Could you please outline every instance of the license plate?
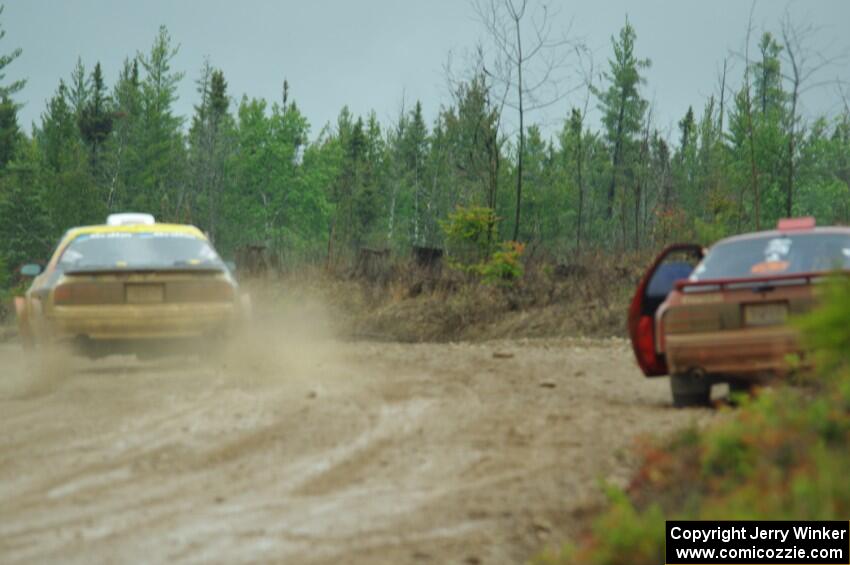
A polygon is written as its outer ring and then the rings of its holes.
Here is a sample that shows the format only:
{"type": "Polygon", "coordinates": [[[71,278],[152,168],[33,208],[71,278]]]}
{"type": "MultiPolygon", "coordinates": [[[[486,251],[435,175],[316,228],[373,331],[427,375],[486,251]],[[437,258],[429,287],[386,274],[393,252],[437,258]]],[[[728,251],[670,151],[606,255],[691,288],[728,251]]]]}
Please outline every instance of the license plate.
{"type": "Polygon", "coordinates": [[[164,300],[164,286],[160,284],[137,284],[135,285],[126,285],[126,302],[132,304],[143,304],[162,303],[164,300]]]}
{"type": "Polygon", "coordinates": [[[778,325],[786,322],[788,315],[788,306],[784,303],[769,303],[767,304],[753,304],[744,306],[744,321],[746,326],[755,326],[778,325]]]}

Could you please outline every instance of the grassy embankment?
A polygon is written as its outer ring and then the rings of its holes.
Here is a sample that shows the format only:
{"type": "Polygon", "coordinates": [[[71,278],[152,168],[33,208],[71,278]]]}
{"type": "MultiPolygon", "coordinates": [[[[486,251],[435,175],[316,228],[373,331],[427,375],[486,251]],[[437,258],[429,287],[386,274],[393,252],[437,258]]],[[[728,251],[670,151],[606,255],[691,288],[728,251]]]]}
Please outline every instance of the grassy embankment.
{"type": "Polygon", "coordinates": [[[592,337],[625,336],[625,310],[645,261],[597,255],[569,265],[526,261],[521,276],[507,284],[500,284],[450,268],[424,269],[407,262],[388,263],[363,274],[356,269],[339,270],[331,273],[319,268],[303,269],[286,274],[276,280],[250,281],[246,284],[260,301],[284,302],[319,301],[336,317],[339,334],[344,337],[412,342],[498,339],[502,338],[587,336],[592,337]]]}

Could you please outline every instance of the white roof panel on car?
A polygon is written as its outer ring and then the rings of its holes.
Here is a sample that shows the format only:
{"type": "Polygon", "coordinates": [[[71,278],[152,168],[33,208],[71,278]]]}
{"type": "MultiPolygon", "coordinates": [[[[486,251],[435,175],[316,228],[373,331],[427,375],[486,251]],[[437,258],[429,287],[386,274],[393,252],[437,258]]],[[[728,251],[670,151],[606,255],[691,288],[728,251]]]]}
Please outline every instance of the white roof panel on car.
{"type": "Polygon", "coordinates": [[[144,213],[116,213],[108,216],[106,223],[110,226],[145,225],[151,225],[155,224],[155,219],[153,215],[144,213]]]}

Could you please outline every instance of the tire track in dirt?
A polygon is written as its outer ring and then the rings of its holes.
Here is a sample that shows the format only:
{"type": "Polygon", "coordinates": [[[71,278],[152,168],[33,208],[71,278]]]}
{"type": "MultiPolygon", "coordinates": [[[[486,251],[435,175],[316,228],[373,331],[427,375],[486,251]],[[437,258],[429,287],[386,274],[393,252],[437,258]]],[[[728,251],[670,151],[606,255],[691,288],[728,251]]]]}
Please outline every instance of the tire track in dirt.
{"type": "Polygon", "coordinates": [[[60,364],[34,395],[16,345],[0,344],[0,411],[4,433],[0,437],[0,554],[2,561],[83,563],[112,561],[368,563],[455,562],[474,558],[490,564],[524,561],[545,543],[558,543],[575,534],[581,510],[600,501],[599,479],[622,485],[635,461],[630,450],[636,435],[669,431],[716,417],[710,410],[676,410],[670,407],[666,380],[645,380],[637,373],[623,340],[528,340],[469,344],[403,344],[316,342],[285,347],[256,343],[254,349],[202,363],[192,360],[143,363],[125,357],[60,364]]]}

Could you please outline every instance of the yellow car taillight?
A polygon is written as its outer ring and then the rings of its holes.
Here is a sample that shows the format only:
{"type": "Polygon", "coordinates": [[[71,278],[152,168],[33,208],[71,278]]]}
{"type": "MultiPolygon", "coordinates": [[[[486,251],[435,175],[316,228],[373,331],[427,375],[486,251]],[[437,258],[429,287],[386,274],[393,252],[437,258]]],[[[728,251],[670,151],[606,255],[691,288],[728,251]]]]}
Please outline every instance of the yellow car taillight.
{"type": "Polygon", "coordinates": [[[67,284],[58,286],[54,290],[53,298],[54,300],[54,304],[59,305],[64,305],[68,304],[72,302],[73,296],[72,286],[67,284]]]}
{"type": "Polygon", "coordinates": [[[222,302],[230,302],[234,300],[234,288],[229,282],[223,281],[198,281],[194,282],[168,283],[166,291],[166,301],[172,303],[222,302]]]}
{"type": "Polygon", "coordinates": [[[89,305],[112,304],[121,304],[124,300],[122,285],[114,283],[65,283],[58,286],[54,289],[53,298],[55,305],[89,305]]]}

